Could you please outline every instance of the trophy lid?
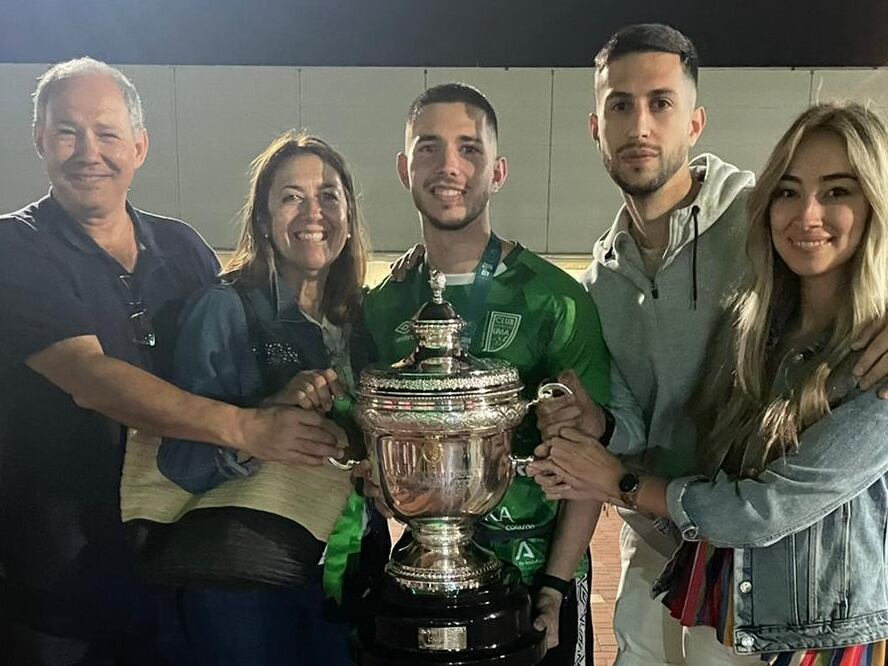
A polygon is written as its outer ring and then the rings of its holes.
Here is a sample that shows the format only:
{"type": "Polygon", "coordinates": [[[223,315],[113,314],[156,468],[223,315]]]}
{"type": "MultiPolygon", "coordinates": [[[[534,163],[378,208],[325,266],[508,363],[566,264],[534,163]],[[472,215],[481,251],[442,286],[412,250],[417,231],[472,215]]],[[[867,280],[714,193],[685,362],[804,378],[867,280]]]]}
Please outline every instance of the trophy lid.
{"type": "Polygon", "coordinates": [[[370,366],[362,372],[357,391],[359,398],[370,399],[380,408],[405,409],[404,399],[414,398],[413,406],[422,409],[421,404],[432,407],[424,398],[434,400],[439,397],[452,409],[460,398],[475,399],[487,397],[495,401],[515,399],[523,387],[516,369],[506,362],[498,359],[480,359],[469,354],[463,349],[459,334],[467,324],[444,297],[445,275],[433,269],[430,275],[432,298],[422,306],[410,321],[410,326],[415,342],[414,350],[406,357],[390,365],[376,364],[370,366]],[[391,403],[384,398],[395,399],[391,403]]]}

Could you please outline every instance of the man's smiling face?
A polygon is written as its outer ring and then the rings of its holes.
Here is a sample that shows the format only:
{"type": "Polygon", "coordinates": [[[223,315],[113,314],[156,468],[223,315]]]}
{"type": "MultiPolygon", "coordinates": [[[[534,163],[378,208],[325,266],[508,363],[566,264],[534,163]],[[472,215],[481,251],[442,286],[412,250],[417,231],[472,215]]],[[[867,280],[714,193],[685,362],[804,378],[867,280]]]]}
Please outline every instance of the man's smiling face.
{"type": "Polygon", "coordinates": [[[79,220],[102,217],[122,209],[135,172],[144,161],[147,151],[147,136],[144,129],[134,128],[122,93],[112,78],[104,75],[77,76],[59,85],[48,98],[44,119],[35,130],[35,143],[53,188],[54,196],[73,217],[79,220]]]}
{"type": "Polygon", "coordinates": [[[467,104],[459,103],[433,103],[424,107],[407,128],[405,152],[398,156],[398,170],[401,181],[411,193],[415,205],[426,222],[439,229],[458,230],[468,226],[486,212],[491,193],[500,187],[505,178],[504,159],[497,157],[497,143],[493,130],[488,124],[483,111],[467,104]]]}

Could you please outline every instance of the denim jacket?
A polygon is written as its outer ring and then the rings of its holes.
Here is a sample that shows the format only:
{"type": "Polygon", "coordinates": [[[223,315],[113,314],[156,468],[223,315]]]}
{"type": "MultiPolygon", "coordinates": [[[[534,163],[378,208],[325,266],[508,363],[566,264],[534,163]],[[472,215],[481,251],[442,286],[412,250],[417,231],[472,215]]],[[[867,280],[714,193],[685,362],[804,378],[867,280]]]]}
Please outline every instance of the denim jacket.
{"type": "MultiPolygon", "coordinates": [[[[261,477],[255,484],[227,484],[236,490],[202,503],[202,498],[189,499],[181,515],[172,522],[149,520],[131,521],[131,533],[138,549],[141,574],[163,584],[195,583],[227,585],[255,584],[290,587],[314,584],[321,573],[318,563],[329,544],[289,510],[277,513],[268,495],[289,497],[284,503],[295,501],[295,497],[275,494],[282,484],[297,483],[292,477],[275,473],[257,460],[240,460],[232,449],[194,441],[165,439],[157,452],[157,467],[166,478],[194,495],[210,494],[224,482],[254,475],[261,477]]],[[[327,347],[321,327],[301,313],[283,284],[271,283],[254,287],[231,284],[216,285],[196,295],[182,318],[176,349],[175,380],[181,387],[196,393],[243,406],[252,406],[281,389],[299,370],[336,367],[341,377],[347,376],[346,362],[357,372],[373,353],[363,326],[343,326],[349,333],[347,352],[327,347]]],[[[331,547],[340,558],[352,556],[364,525],[358,516],[343,524],[338,545],[331,547]]],[[[328,502],[332,513],[340,512],[339,499],[346,506],[347,478],[337,474],[336,486],[316,497],[319,503],[328,502]]],[[[366,556],[373,560],[386,549],[387,534],[371,523],[373,531],[366,556]]],[[[357,557],[348,561],[359,567],[357,557]]],[[[344,418],[340,424],[349,430],[344,418]]]]}
{"type": "MultiPolygon", "coordinates": [[[[798,453],[774,461],[756,478],[731,479],[722,471],[712,480],[700,476],[675,479],[667,486],[668,511],[686,540],[705,540],[717,546],[734,548],[733,594],[734,608],[733,646],[738,654],[787,651],[868,643],[888,637],[888,410],[888,401],[880,400],[874,392],[847,391],[854,379],[846,371],[844,399],[828,415],[801,433],[798,453]]],[[[793,374],[792,364],[801,372],[809,360],[802,354],[788,355],[777,376],[793,374]]]]}
{"type": "MultiPolygon", "coordinates": [[[[273,279],[265,288],[244,289],[240,298],[235,290],[239,288],[229,284],[216,285],[197,296],[187,313],[177,348],[175,362],[175,383],[191,392],[243,406],[256,406],[263,398],[279,390],[300,370],[327,368],[331,360],[319,326],[308,318],[293,304],[293,298],[284,285],[273,279]],[[249,301],[254,317],[246,316],[242,298],[249,301]],[[252,340],[251,326],[259,330],[261,340],[252,340]],[[266,360],[259,364],[257,354],[266,360]]],[[[254,459],[242,460],[235,450],[204,443],[165,438],[158,452],[158,467],[167,478],[192,494],[206,492],[224,481],[253,475],[261,462],[254,459]]],[[[368,334],[362,327],[346,326],[352,368],[359,370],[367,364],[373,352],[368,334]]]]}

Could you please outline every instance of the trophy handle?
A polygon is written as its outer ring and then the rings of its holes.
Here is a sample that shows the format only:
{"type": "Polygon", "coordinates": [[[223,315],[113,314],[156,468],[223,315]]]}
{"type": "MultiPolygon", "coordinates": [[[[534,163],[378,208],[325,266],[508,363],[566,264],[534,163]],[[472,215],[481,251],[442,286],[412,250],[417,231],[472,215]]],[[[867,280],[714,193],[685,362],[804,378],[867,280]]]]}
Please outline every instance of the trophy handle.
{"type": "Polygon", "coordinates": [[[565,384],[558,382],[547,382],[539,386],[537,392],[537,397],[526,404],[528,409],[533,407],[543,400],[556,397],[558,392],[564,395],[573,395],[572,390],[565,384]]]}
{"type": "Polygon", "coordinates": [[[331,456],[327,458],[328,462],[335,468],[342,471],[350,471],[364,460],[358,460],[350,459],[342,461],[336,459],[331,456]]]}
{"type": "Polygon", "coordinates": [[[523,477],[527,477],[527,466],[537,459],[532,455],[528,456],[518,456],[510,455],[510,460],[516,476],[523,477]]]}
{"type": "MultiPolygon", "coordinates": [[[[539,386],[537,392],[537,397],[526,404],[528,410],[544,400],[556,397],[559,393],[563,395],[574,395],[569,387],[562,383],[558,382],[547,382],[539,386]]],[[[516,476],[527,476],[526,467],[537,459],[533,455],[527,456],[518,456],[510,455],[511,462],[516,476]]]]}

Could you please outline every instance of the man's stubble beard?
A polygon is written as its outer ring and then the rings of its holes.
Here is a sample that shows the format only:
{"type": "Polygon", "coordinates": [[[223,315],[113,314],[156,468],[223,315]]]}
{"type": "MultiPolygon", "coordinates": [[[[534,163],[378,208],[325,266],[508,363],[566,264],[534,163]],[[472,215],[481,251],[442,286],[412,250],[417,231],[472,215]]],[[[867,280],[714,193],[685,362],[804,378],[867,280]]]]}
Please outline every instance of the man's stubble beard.
{"type": "Polygon", "coordinates": [[[480,201],[478,205],[468,210],[466,216],[459,220],[455,221],[445,222],[432,216],[425,208],[419,194],[412,194],[414,205],[421,215],[423,220],[428,222],[435,230],[454,232],[460,231],[471,225],[485,210],[489,202],[490,198],[489,194],[480,201]]]}
{"type": "Polygon", "coordinates": [[[652,195],[661,189],[679,170],[685,162],[685,157],[674,154],[665,157],[662,168],[652,177],[644,182],[629,182],[623,178],[616,166],[617,162],[615,159],[605,156],[603,160],[604,166],[611,178],[626,195],[637,197],[644,197],[652,195]]]}

